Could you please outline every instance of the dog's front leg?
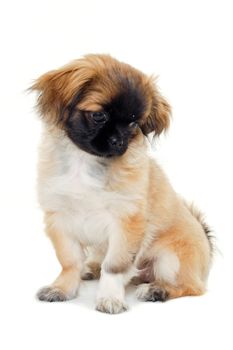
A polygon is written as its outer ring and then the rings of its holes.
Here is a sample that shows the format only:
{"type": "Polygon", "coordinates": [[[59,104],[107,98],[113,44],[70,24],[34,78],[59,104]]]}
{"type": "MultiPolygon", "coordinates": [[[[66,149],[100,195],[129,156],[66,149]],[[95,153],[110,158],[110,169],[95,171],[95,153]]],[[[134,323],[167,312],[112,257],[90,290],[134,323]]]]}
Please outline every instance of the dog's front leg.
{"type": "Polygon", "coordinates": [[[81,271],[83,263],[83,252],[80,245],[65,229],[65,225],[63,225],[64,219],[60,213],[48,213],[45,215],[46,231],[54,246],[57,257],[62,267],[62,271],[52,284],[39,290],[37,296],[39,300],[52,302],[57,301],[63,301],[75,298],[77,294],[80,283],[81,275],[81,271]]]}
{"type": "Polygon", "coordinates": [[[133,265],[132,263],[133,257],[128,240],[127,241],[127,236],[119,227],[114,229],[113,228],[109,237],[108,250],[101,267],[101,273],[98,291],[97,294],[97,302],[96,309],[103,312],[114,314],[122,312],[126,310],[127,306],[125,300],[125,287],[132,277],[133,265]]]}
{"type": "Polygon", "coordinates": [[[97,296],[97,300],[96,309],[99,311],[108,313],[113,314],[120,313],[128,309],[125,300],[125,277],[123,273],[111,273],[107,272],[102,268],[97,296]]]}

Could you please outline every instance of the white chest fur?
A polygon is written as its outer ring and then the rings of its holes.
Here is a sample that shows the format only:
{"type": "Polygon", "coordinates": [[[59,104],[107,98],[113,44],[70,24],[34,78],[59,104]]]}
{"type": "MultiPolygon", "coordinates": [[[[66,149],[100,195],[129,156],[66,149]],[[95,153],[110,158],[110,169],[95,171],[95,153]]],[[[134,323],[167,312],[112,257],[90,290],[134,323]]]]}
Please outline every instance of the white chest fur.
{"type": "Polygon", "coordinates": [[[49,171],[40,172],[39,181],[39,201],[44,211],[56,212],[59,217],[56,223],[60,222],[60,228],[70,232],[70,234],[77,236],[80,242],[86,245],[99,244],[104,242],[108,239],[108,235],[113,231],[113,226],[116,227],[119,214],[119,208],[129,211],[134,210],[133,202],[124,194],[108,190],[107,185],[109,178],[109,168],[107,162],[80,150],[66,138],[56,138],[46,135],[45,141],[42,144],[41,160],[44,168],[48,167],[49,171]]]}

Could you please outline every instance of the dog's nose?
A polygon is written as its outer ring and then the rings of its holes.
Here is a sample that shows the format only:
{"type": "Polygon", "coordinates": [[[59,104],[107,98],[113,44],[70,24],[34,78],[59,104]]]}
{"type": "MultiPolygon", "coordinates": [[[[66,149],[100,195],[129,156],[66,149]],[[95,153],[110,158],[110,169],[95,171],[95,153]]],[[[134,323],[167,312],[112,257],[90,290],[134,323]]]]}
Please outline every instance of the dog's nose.
{"type": "Polygon", "coordinates": [[[111,136],[109,140],[109,141],[112,147],[113,146],[115,148],[122,148],[123,144],[123,140],[120,138],[115,137],[117,136],[111,136]]]}

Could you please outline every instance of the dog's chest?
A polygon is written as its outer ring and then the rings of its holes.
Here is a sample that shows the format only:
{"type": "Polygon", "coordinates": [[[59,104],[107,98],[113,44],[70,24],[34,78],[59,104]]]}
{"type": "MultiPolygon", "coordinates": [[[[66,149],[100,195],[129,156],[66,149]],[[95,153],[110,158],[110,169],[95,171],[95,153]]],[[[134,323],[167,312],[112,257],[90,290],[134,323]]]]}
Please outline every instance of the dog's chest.
{"type": "Polygon", "coordinates": [[[56,212],[60,217],[60,223],[80,240],[83,244],[99,244],[107,240],[108,236],[111,231],[111,226],[115,225],[117,213],[124,201],[119,193],[107,190],[109,171],[108,166],[94,157],[93,158],[82,153],[75,152],[75,154],[60,154],[55,165],[53,174],[40,183],[40,188],[39,192],[41,204],[44,210],[56,212]]]}

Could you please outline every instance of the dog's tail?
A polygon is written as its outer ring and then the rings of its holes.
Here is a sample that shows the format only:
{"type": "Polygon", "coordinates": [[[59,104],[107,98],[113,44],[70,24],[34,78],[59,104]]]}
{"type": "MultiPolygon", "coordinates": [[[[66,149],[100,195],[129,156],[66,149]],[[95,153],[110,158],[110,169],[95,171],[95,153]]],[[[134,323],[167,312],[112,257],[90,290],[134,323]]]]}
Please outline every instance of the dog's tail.
{"type": "Polygon", "coordinates": [[[195,203],[187,203],[184,199],[184,203],[190,212],[196,219],[201,225],[206,236],[208,240],[210,247],[211,256],[213,256],[213,255],[215,251],[215,237],[213,233],[213,231],[207,223],[206,223],[204,215],[194,204],[195,203]]]}

